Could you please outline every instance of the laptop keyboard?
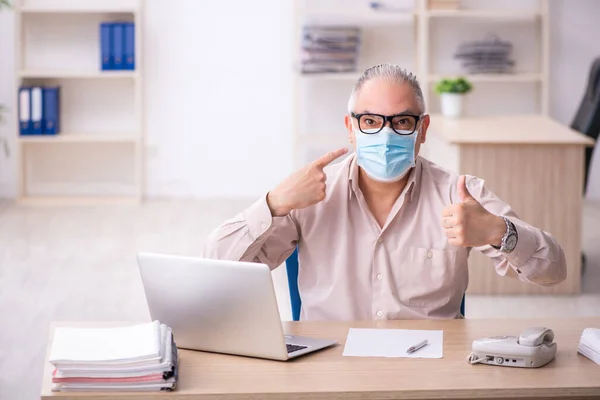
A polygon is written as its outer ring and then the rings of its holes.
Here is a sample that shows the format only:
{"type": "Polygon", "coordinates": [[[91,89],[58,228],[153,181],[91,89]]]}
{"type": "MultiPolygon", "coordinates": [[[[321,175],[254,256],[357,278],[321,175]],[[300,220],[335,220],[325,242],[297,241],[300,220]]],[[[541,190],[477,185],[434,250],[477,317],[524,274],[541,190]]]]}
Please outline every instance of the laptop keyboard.
{"type": "Polygon", "coordinates": [[[308,348],[307,347],[307,346],[296,345],[290,344],[286,344],[288,354],[297,351],[308,348]]]}

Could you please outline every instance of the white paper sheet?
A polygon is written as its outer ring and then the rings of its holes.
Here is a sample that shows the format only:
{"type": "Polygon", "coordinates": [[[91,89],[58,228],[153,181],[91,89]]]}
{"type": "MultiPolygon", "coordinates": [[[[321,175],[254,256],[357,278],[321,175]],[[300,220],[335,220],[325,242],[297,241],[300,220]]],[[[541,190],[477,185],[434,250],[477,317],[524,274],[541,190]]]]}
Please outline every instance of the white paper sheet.
{"type": "Polygon", "coordinates": [[[578,352],[583,355],[587,357],[596,363],[600,365],[600,329],[589,328],[585,328],[582,333],[582,335],[578,347],[578,352]]]}
{"type": "Polygon", "coordinates": [[[144,361],[153,361],[160,364],[161,332],[161,325],[158,320],[153,322],[121,327],[86,328],[82,327],[59,327],[55,329],[49,361],[54,364],[93,364],[112,363],[118,365],[125,362],[144,361]]]}
{"type": "Polygon", "coordinates": [[[392,329],[366,329],[350,328],[342,356],[369,357],[396,357],[419,358],[443,358],[443,330],[414,330],[392,329]],[[410,354],[407,353],[407,349],[424,340],[428,340],[428,344],[420,349],[410,354]]]}

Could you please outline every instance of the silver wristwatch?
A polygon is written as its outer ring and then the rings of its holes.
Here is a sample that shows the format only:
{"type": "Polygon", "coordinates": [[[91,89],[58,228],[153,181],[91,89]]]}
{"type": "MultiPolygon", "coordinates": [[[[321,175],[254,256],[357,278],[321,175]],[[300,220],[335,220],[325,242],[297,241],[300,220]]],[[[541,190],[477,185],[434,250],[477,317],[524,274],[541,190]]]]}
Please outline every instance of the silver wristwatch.
{"type": "Polygon", "coordinates": [[[507,229],[502,239],[502,243],[500,247],[493,246],[502,252],[507,253],[512,252],[516,246],[518,241],[518,234],[516,229],[514,225],[511,221],[504,217],[501,217],[504,219],[507,229]]]}

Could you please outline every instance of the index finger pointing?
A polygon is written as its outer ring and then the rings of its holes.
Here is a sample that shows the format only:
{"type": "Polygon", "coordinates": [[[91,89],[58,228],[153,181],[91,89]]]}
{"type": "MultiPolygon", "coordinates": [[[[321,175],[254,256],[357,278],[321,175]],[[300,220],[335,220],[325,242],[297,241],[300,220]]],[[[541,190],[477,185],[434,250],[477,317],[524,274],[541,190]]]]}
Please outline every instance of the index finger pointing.
{"type": "Polygon", "coordinates": [[[329,153],[316,160],[314,163],[315,166],[322,168],[326,166],[340,157],[348,152],[348,148],[341,148],[337,150],[329,153]]]}

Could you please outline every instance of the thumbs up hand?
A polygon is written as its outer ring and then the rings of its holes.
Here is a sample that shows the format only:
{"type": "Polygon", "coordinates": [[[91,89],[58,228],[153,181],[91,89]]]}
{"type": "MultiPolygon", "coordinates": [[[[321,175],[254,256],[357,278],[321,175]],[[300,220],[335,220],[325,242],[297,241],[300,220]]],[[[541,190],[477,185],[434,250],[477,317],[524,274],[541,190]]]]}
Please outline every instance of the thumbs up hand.
{"type": "Polygon", "coordinates": [[[457,189],[461,202],[457,204],[453,204],[444,208],[442,212],[442,226],[445,230],[450,245],[464,247],[476,247],[486,245],[491,245],[500,246],[504,235],[506,231],[506,224],[502,218],[493,214],[488,211],[471,195],[466,186],[466,178],[464,175],[459,177],[457,189]]]}

